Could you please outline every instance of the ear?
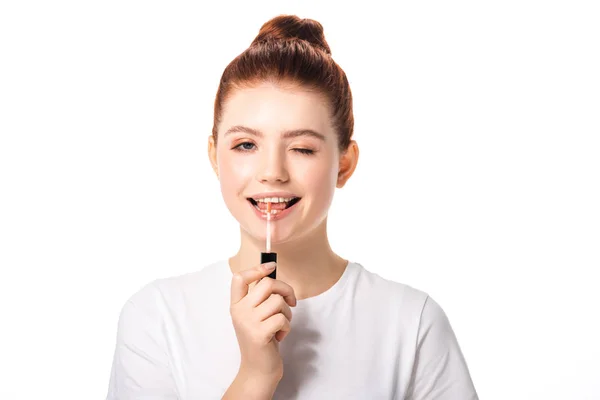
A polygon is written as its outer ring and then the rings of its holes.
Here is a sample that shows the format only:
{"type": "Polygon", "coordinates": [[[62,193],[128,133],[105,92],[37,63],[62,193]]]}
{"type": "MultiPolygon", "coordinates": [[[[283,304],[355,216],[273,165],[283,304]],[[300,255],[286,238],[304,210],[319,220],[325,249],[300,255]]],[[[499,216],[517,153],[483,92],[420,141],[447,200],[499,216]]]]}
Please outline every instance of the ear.
{"type": "Polygon", "coordinates": [[[217,158],[217,146],[214,139],[213,135],[209,135],[208,140],[208,152],[209,160],[211,164],[213,170],[218,178],[219,176],[217,158]]]}
{"type": "Polygon", "coordinates": [[[340,157],[338,175],[336,187],[338,188],[342,188],[355,171],[358,162],[359,154],[359,149],[356,141],[352,140],[350,144],[344,153],[340,157]]]}

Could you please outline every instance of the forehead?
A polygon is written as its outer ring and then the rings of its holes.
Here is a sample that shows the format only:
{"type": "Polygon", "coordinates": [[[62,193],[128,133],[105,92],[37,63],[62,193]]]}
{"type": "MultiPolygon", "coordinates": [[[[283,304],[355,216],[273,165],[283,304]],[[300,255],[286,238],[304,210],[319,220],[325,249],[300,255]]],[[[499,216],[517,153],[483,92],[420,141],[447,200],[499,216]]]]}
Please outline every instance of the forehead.
{"type": "Polygon", "coordinates": [[[325,96],[315,91],[300,87],[282,86],[271,83],[262,83],[255,86],[244,88],[234,89],[224,104],[219,133],[224,132],[231,126],[241,125],[262,131],[267,135],[287,130],[302,129],[312,129],[327,136],[332,135],[330,112],[325,96]]]}

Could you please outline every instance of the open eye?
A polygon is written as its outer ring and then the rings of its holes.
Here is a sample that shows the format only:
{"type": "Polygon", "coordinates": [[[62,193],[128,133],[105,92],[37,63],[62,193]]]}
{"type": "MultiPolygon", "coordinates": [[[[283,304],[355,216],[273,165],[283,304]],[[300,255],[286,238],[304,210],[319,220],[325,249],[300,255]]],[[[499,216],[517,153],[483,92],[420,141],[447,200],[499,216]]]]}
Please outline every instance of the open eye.
{"type": "Polygon", "coordinates": [[[250,142],[242,142],[234,147],[233,150],[239,151],[242,152],[250,151],[253,149],[252,146],[255,146],[254,143],[250,142]]]}

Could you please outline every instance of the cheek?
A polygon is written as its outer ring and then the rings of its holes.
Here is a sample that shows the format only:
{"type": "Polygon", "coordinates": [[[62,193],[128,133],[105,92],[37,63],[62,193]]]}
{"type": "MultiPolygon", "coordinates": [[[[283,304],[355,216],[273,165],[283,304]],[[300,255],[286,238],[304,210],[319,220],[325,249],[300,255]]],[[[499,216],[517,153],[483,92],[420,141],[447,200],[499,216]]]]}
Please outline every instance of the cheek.
{"type": "Polygon", "coordinates": [[[249,181],[254,175],[254,168],[252,163],[242,157],[236,156],[227,151],[219,153],[218,164],[221,189],[224,195],[236,195],[243,191],[244,188],[249,181]]]}
{"type": "Polygon", "coordinates": [[[309,192],[312,198],[312,203],[319,208],[322,206],[328,206],[332,199],[334,193],[337,180],[337,165],[330,157],[322,162],[312,164],[303,170],[302,175],[302,184],[308,194],[309,192]]]}

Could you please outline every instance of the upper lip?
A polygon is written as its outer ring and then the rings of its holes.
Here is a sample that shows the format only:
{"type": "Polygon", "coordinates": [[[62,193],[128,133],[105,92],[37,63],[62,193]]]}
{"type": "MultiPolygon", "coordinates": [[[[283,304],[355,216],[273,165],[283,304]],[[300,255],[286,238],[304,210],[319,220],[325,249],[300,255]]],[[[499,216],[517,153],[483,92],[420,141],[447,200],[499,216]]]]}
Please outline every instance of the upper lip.
{"type": "Polygon", "coordinates": [[[293,198],[300,197],[296,195],[289,192],[266,192],[264,193],[256,194],[249,197],[249,198],[256,199],[269,198],[273,197],[280,198],[293,198]]]}

